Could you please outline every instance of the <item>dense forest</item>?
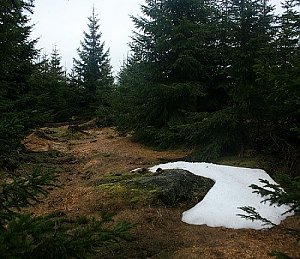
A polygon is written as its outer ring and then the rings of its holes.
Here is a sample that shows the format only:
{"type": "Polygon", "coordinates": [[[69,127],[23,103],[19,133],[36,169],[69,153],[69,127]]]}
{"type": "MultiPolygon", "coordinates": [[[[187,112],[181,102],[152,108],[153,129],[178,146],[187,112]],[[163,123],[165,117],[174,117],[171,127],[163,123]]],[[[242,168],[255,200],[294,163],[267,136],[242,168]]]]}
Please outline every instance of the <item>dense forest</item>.
{"type": "Polygon", "coordinates": [[[113,238],[123,238],[129,226],[125,224],[112,228],[103,227],[106,217],[99,221],[87,221],[80,231],[71,223],[63,229],[56,229],[57,234],[50,239],[48,233],[58,226],[51,216],[36,218],[21,215],[17,210],[29,206],[38,194],[45,194],[44,186],[57,185],[56,176],[51,171],[38,168],[20,175],[19,167],[22,162],[22,154],[25,150],[21,140],[33,129],[51,123],[86,121],[95,118],[99,127],[115,126],[121,134],[131,133],[134,140],[161,149],[182,147],[194,150],[189,160],[210,162],[227,155],[246,156],[250,153],[266,157],[293,179],[298,179],[300,164],[300,23],[299,0],[285,0],[282,4],[283,11],[277,15],[270,0],[148,0],[141,7],[143,16],[131,17],[136,29],[130,43],[131,55],[125,60],[117,78],[113,78],[109,52],[102,39],[100,22],[94,10],[88,20],[88,31],[84,33],[71,73],[67,73],[61,64],[61,57],[57,48],[47,55],[43,55],[36,47],[37,40],[31,40],[30,16],[34,10],[34,0],[0,0],[0,182],[0,253],[6,258],[39,258],[46,255],[50,247],[57,253],[46,258],[67,258],[62,256],[83,256],[100,243],[113,238]],[[65,234],[66,228],[76,234],[71,237],[65,234]],[[25,239],[29,232],[35,241],[25,239]],[[44,249],[37,239],[43,240],[44,249]]]}
{"type": "Polygon", "coordinates": [[[119,77],[119,95],[124,102],[128,110],[118,118],[118,125],[124,129],[134,130],[137,138],[143,141],[157,145],[170,146],[180,143],[199,147],[199,159],[209,160],[227,153],[238,153],[242,155],[248,149],[253,149],[259,152],[277,153],[283,159],[289,162],[289,169],[296,170],[297,152],[299,142],[299,13],[296,8],[298,1],[286,1],[282,15],[275,16],[271,5],[266,1],[150,1],[142,8],[145,17],[133,18],[137,31],[131,44],[133,54],[124,66],[119,77]]]}

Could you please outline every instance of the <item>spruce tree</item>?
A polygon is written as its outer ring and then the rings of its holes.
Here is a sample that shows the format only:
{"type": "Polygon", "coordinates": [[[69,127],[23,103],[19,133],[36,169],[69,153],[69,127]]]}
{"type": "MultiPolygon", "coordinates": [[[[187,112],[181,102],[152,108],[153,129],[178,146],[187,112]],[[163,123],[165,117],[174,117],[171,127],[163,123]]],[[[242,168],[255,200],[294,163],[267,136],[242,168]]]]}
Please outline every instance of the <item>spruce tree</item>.
{"type": "Polygon", "coordinates": [[[271,120],[273,127],[273,134],[272,141],[273,145],[278,147],[275,150],[279,157],[284,157],[288,170],[296,175],[299,175],[300,157],[300,129],[300,104],[299,100],[300,92],[300,21],[299,1],[291,0],[286,0],[282,5],[284,11],[278,18],[278,29],[275,41],[276,50],[273,56],[275,57],[270,67],[266,74],[267,84],[271,86],[271,90],[266,97],[270,104],[271,115],[271,120]]]}
{"type": "Polygon", "coordinates": [[[153,64],[151,78],[156,78],[160,82],[171,83],[169,82],[203,81],[212,76],[214,71],[209,71],[214,65],[215,60],[214,56],[217,52],[215,49],[216,38],[211,32],[215,33],[217,29],[216,24],[217,9],[215,8],[206,1],[184,0],[168,0],[158,1],[148,0],[142,8],[144,17],[132,17],[134,23],[137,30],[134,35],[131,48],[137,60],[153,64]]]}
{"type": "Polygon", "coordinates": [[[53,95],[53,89],[62,89],[57,86],[58,81],[48,76],[53,74],[60,75],[59,59],[56,52],[53,56],[49,65],[46,59],[41,66],[38,64],[34,65],[34,57],[37,52],[34,47],[35,42],[29,39],[31,27],[27,23],[29,19],[28,14],[33,6],[33,1],[9,0],[0,0],[0,117],[0,170],[1,174],[0,181],[0,252],[1,258],[85,258],[95,251],[96,247],[100,248],[109,241],[127,237],[127,231],[131,226],[125,223],[109,227],[103,225],[111,219],[106,216],[99,220],[92,220],[85,218],[74,220],[64,217],[60,214],[49,215],[38,217],[22,214],[21,209],[28,206],[33,205],[47,194],[47,187],[57,185],[57,175],[51,170],[37,168],[33,170],[29,164],[17,170],[18,165],[12,155],[12,149],[17,154],[16,158],[22,157],[22,148],[17,148],[24,134],[30,128],[36,127],[38,123],[37,119],[42,117],[50,99],[57,96],[53,95]]]}
{"type": "Polygon", "coordinates": [[[66,73],[63,68],[61,64],[61,57],[58,50],[56,46],[55,46],[52,51],[49,63],[49,68],[51,73],[59,77],[63,77],[67,74],[66,73]]]}
{"type": "MultiPolygon", "coordinates": [[[[216,25],[215,20],[215,9],[204,1],[184,0],[176,1],[172,0],[162,1],[156,1],[150,0],[142,7],[143,17],[132,17],[137,30],[133,38],[131,45],[133,56],[130,61],[130,66],[141,67],[141,74],[147,82],[153,84],[153,92],[147,85],[145,91],[156,96],[144,96],[144,100],[146,99],[153,98],[160,102],[149,106],[153,111],[145,111],[147,117],[152,114],[153,120],[158,119],[158,121],[152,121],[157,126],[163,126],[173,115],[178,116],[178,109],[188,109],[197,110],[197,100],[204,92],[208,82],[207,78],[215,78],[215,56],[218,52],[213,46],[216,39],[210,31],[214,31],[216,25]]],[[[148,118],[150,123],[152,119],[148,118]]]]}
{"type": "MultiPolygon", "coordinates": [[[[291,0],[287,0],[282,5],[284,11],[279,18],[279,28],[276,41],[276,62],[274,62],[270,75],[274,89],[273,93],[271,96],[276,103],[280,108],[277,112],[279,112],[281,116],[293,117],[293,119],[299,118],[299,94],[300,78],[299,74],[300,64],[299,60],[300,58],[300,13],[299,8],[300,4],[299,1],[291,0]],[[279,105],[280,101],[281,105],[279,105]]],[[[285,119],[281,118],[287,122],[287,118],[285,119]]]]}
{"type": "Polygon", "coordinates": [[[265,0],[217,1],[169,0],[154,1],[148,0],[142,7],[143,17],[132,17],[137,28],[131,46],[133,54],[120,73],[120,84],[125,98],[139,109],[129,107],[123,117],[131,118],[125,121],[121,118],[122,122],[133,125],[131,129],[141,133],[141,137],[155,143],[170,142],[182,142],[200,146],[206,160],[228,152],[240,152],[247,148],[264,149],[270,135],[268,131],[272,114],[272,101],[268,96],[274,92],[272,84],[267,83],[266,75],[276,59],[276,22],[270,2],[265,0]]]}
{"type": "Polygon", "coordinates": [[[25,84],[33,69],[32,62],[37,52],[34,48],[36,41],[29,38],[32,27],[28,25],[29,19],[29,14],[31,14],[33,5],[33,1],[29,0],[25,1],[0,0],[0,7],[0,69],[1,73],[0,78],[1,96],[14,100],[19,98],[20,94],[24,94],[28,89],[28,85],[25,84]]]}
{"type": "Polygon", "coordinates": [[[34,108],[40,115],[44,115],[44,121],[46,118],[48,122],[55,121],[65,121],[69,119],[73,115],[71,111],[73,107],[77,105],[76,99],[72,101],[70,100],[75,96],[76,89],[69,87],[67,80],[66,74],[61,64],[61,57],[57,48],[54,47],[49,58],[44,54],[39,61],[35,64],[35,68],[34,72],[30,78],[30,82],[31,88],[30,94],[34,99],[34,108]]]}
{"type": "MultiPolygon", "coordinates": [[[[209,114],[223,109],[228,104],[228,92],[227,88],[228,76],[224,73],[224,69],[228,64],[225,47],[221,40],[220,11],[214,1],[174,0],[155,1],[150,0],[142,7],[143,17],[132,17],[137,29],[131,44],[133,55],[122,71],[120,81],[123,87],[127,87],[126,96],[138,109],[133,109],[130,123],[144,141],[153,142],[158,144],[165,143],[172,145],[181,141],[186,143],[197,144],[207,137],[205,141],[209,142],[216,139],[215,135],[211,137],[204,132],[211,132],[206,125],[200,131],[201,120],[207,122],[209,114]]],[[[224,125],[229,124],[226,118],[220,125],[224,130],[224,125]]],[[[219,120],[224,117],[219,114],[213,120],[219,120]]],[[[218,136],[219,140],[225,139],[224,136],[218,136]]],[[[226,131],[223,135],[228,135],[226,131]]]]}
{"type": "Polygon", "coordinates": [[[32,11],[33,1],[22,1],[0,0],[0,89],[0,112],[1,116],[0,123],[0,166],[6,166],[4,160],[10,155],[10,151],[14,150],[18,144],[24,130],[30,123],[28,119],[30,115],[28,113],[27,100],[24,95],[28,92],[30,87],[27,81],[33,70],[33,66],[32,62],[37,52],[34,48],[36,41],[29,38],[31,29],[31,25],[28,25],[29,17],[32,11]]]}
{"type": "Polygon", "coordinates": [[[75,77],[77,85],[85,88],[88,99],[88,103],[94,103],[96,99],[96,95],[98,92],[101,97],[101,92],[111,87],[113,83],[113,79],[111,71],[110,61],[109,56],[109,50],[105,50],[104,46],[104,42],[101,41],[101,33],[99,30],[99,21],[93,7],[92,15],[87,19],[89,20],[88,27],[88,32],[84,32],[84,39],[81,43],[81,46],[78,50],[79,59],[74,59],[73,78],[75,77]]]}
{"type": "Polygon", "coordinates": [[[270,63],[273,53],[274,47],[274,25],[275,23],[272,6],[270,6],[269,1],[261,0],[256,1],[250,0],[243,0],[239,1],[232,1],[228,9],[230,34],[228,43],[231,48],[227,73],[232,78],[231,91],[231,97],[232,107],[236,116],[239,127],[238,131],[235,137],[240,149],[240,155],[243,155],[245,148],[254,148],[263,143],[261,136],[264,128],[262,124],[268,118],[268,104],[264,94],[270,92],[270,87],[262,82],[260,82],[264,69],[260,71],[256,70],[258,66],[270,63]]]}

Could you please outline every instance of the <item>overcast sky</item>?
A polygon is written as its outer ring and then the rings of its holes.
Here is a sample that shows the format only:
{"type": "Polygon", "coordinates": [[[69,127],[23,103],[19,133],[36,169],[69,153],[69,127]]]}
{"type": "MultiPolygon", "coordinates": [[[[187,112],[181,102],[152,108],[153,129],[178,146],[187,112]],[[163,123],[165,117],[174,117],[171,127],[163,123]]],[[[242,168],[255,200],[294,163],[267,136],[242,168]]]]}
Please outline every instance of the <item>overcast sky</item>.
{"type": "MultiPolygon", "coordinates": [[[[105,47],[110,49],[111,64],[112,64],[114,71],[118,71],[129,50],[128,45],[130,41],[130,36],[134,27],[129,15],[136,15],[140,14],[140,5],[145,3],[145,0],[50,0],[35,0],[35,4],[34,13],[32,17],[32,21],[35,25],[32,36],[39,39],[37,47],[43,49],[43,52],[50,54],[55,44],[63,59],[62,64],[69,69],[72,67],[72,63],[73,57],[77,57],[77,49],[80,45],[80,42],[83,38],[83,30],[87,31],[87,18],[91,15],[94,4],[96,12],[99,14],[100,22],[100,29],[102,33],[102,41],[105,41],[105,47]]],[[[278,4],[281,0],[271,0],[272,5],[278,4]]]]}
{"type": "Polygon", "coordinates": [[[140,12],[140,4],[144,4],[144,0],[50,0],[35,0],[34,14],[32,16],[32,21],[35,25],[32,36],[39,39],[37,47],[43,49],[43,52],[50,53],[55,45],[63,58],[63,65],[70,69],[72,66],[73,57],[77,57],[77,49],[80,45],[80,42],[83,38],[83,31],[87,31],[87,25],[88,21],[87,17],[91,16],[93,4],[100,20],[100,30],[102,33],[102,41],[105,41],[105,47],[110,49],[111,63],[115,71],[119,69],[129,50],[128,45],[132,31],[134,28],[129,15],[138,15],[140,12]]]}

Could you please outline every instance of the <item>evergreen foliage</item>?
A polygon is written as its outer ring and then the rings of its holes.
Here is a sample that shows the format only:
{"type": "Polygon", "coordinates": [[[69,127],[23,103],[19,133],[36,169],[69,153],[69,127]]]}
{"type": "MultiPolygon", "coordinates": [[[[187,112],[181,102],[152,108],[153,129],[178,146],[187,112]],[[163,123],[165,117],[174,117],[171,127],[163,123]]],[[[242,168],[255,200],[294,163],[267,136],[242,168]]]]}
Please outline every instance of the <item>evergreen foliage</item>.
{"type": "Polygon", "coordinates": [[[123,223],[107,226],[107,222],[111,221],[111,217],[105,216],[100,220],[81,218],[77,220],[57,215],[48,215],[41,217],[34,217],[20,212],[23,208],[34,205],[47,195],[47,186],[57,186],[57,175],[51,170],[42,170],[38,168],[32,171],[26,172],[18,167],[17,161],[22,150],[20,142],[24,135],[31,129],[40,125],[45,122],[68,120],[72,115],[81,115],[80,108],[82,101],[82,90],[69,82],[61,65],[61,59],[57,49],[54,49],[49,60],[45,55],[40,62],[36,61],[38,52],[35,48],[36,41],[29,38],[32,27],[28,23],[33,6],[33,1],[20,1],[0,0],[0,116],[0,252],[1,258],[55,258],[86,257],[97,248],[102,247],[109,242],[127,238],[130,224],[123,223]]]}
{"type": "Polygon", "coordinates": [[[115,106],[119,128],[125,130],[134,131],[137,138],[148,143],[170,146],[180,143],[195,146],[200,150],[198,159],[210,160],[226,153],[238,153],[243,156],[245,150],[250,149],[270,153],[274,156],[286,156],[288,171],[296,173],[299,159],[299,36],[299,1],[288,0],[283,5],[285,13],[276,15],[270,2],[262,0],[221,1],[165,0],[149,0],[141,7],[142,17],[132,17],[136,31],[130,44],[132,53],[119,73],[119,86],[117,96],[125,109],[120,109],[121,104],[115,106]]]}
{"type": "MultiPolygon", "coordinates": [[[[264,185],[261,187],[254,184],[250,186],[254,191],[252,192],[259,194],[264,198],[263,202],[268,201],[272,204],[276,204],[280,206],[282,205],[286,205],[290,206],[290,209],[284,213],[293,212],[299,215],[300,211],[300,178],[293,179],[285,174],[281,174],[276,177],[280,184],[272,184],[266,180],[260,179],[260,182],[264,185]]],[[[261,217],[253,208],[247,207],[240,208],[245,211],[249,215],[239,215],[245,218],[252,220],[261,220],[267,224],[275,225],[275,224],[261,217]]]]}
{"type": "Polygon", "coordinates": [[[254,207],[246,206],[248,207],[240,207],[239,209],[243,210],[246,214],[247,213],[246,215],[242,214],[237,214],[237,216],[239,216],[245,219],[253,221],[256,220],[262,221],[264,227],[269,225],[274,226],[278,226],[268,219],[263,217],[258,213],[254,207]]]}
{"type": "Polygon", "coordinates": [[[12,221],[6,226],[6,230],[0,233],[0,250],[2,258],[44,258],[48,259],[55,258],[87,258],[97,250],[109,247],[109,244],[116,242],[121,239],[130,239],[127,230],[133,226],[124,222],[119,223],[110,228],[104,225],[112,220],[111,217],[106,216],[99,220],[88,219],[83,217],[76,219],[70,219],[58,213],[43,217],[31,217],[27,215],[22,215],[12,221]]]}
{"type": "Polygon", "coordinates": [[[0,47],[1,51],[0,56],[0,67],[1,73],[0,78],[1,94],[1,98],[6,98],[12,101],[17,99],[22,94],[27,93],[29,86],[25,83],[31,73],[33,68],[32,61],[36,54],[35,45],[36,41],[29,39],[31,28],[28,24],[29,19],[28,15],[32,12],[33,1],[19,1],[1,0],[0,19],[0,47]]]}
{"type": "MultiPolygon", "coordinates": [[[[75,59],[72,73],[69,79],[62,66],[59,52],[55,46],[49,58],[45,55],[37,62],[38,52],[35,48],[36,41],[29,38],[32,27],[28,24],[33,5],[33,0],[0,0],[0,166],[1,170],[0,187],[0,254],[5,258],[61,258],[86,256],[96,247],[100,247],[108,241],[125,238],[130,225],[124,223],[110,228],[105,225],[111,218],[103,216],[101,220],[80,219],[76,220],[56,215],[33,217],[21,214],[19,210],[38,202],[40,197],[47,194],[46,186],[56,185],[56,175],[50,171],[36,170],[24,175],[16,174],[14,158],[22,151],[20,141],[28,130],[48,122],[59,122],[68,120],[72,117],[97,115],[99,126],[116,124],[123,132],[133,132],[136,139],[162,147],[185,145],[197,149],[196,160],[211,160],[224,154],[233,153],[244,155],[244,150],[251,149],[266,153],[285,161],[288,170],[293,177],[299,172],[300,96],[300,23],[299,0],[287,0],[282,3],[283,13],[275,15],[270,0],[148,0],[141,6],[142,16],[132,17],[136,30],[130,44],[132,54],[124,64],[118,77],[118,87],[114,87],[109,57],[109,53],[101,39],[99,21],[94,9],[89,19],[88,29],[78,50],[79,58],[75,59]]],[[[289,204],[294,212],[299,213],[299,179],[282,176],[278,181],[285,190],[264,180],[264,187],[252,186],[254,190],[276,204],[289,204]]],[[[245,217],[251,220],[261,220],[267,224],[274,224],[260,216],[253,208],[244,207],[245,217]]],[[[278,257],[285,255],[277,253],[278,257]]]]}
{"type": "Polygon", "coordinates": [[[67,121],[73,116],[80,116],[81,114],[80,107],[83,102],[82,91],[78,88],[73,86],[67,77],[66,74],[61,64],[61,58],[56,47],[52,51],[49,59],[46,54],[39,58],[35,65],[35,69],[30,78],[29,81],[31,87],[30,96],[32,99],[33,110],[41,116],[43,115],[43,121],[52,122],[52,121],[56,122],[67,121]]]}
{"type": "Polygon", "coordinates": [[[112,221],[112,216],[103,214],[101,220],[90,219],[83,217],[76,219],[71,219],[60,213],[37,217],[33,217],[19,212],[20,209],[28,206],[33,205],[48,193],[45,187],[54,186],[58,186],[57,177],[53,170],[43,171],[37,167],[34,171],[22,176],[15,176],[11,175],[11,178],[6,178],[0,187],[0,253],[3,258],[70,258],[77,257],[81,258],[85,257],[89,254],[95,252],[95,248],[101,248],[107,243],[129,238],[128,230],[133,226],[125,222],[120,222],[109,228],[103,224],[112,221]]]}
{"type": "Polygon", "coordinates": [[[108,101],[108,97],[113,85],[113,80],[110,63],[109,54],[109,50],[104,50],[104,42],[101,42],[101,34],[99,31],[99,21],[93,8],[92,16],[87,19],[89,20],[88,27],[88,32],[84,32],[84,39],[81,43],[81,46],[78,50],[79,59],[74,59],[74,64],[72,76],[73,81],[77,87],[83,88],[87,105],[94,111],[100,106],[107,106],[108,101]]]}
{"type": "Polygon", "coordinates": [[[18,213],[16,212],[23,208],[32,205],[36,202],[38,202],[38,197],[47,194],[45,187],[48,186],[57,186],[57,176],[53,170],[42,171],[38,168],[35,168],[30,174],[26,174],[21,176],[16,176],[13,174],[7,174],[0,187],[1,192],[0,195],[0,222],[2,230],[8,222],[14,219],[18,213]]]}
{"type": "Polygon", "coordinates": [[[275,251],[268,254],[271,256],[274,256],[278,259],[293,259],[293,258],[281,252],[275,251]]]}
{"type": "Polygon", "coordinates": [[[30,87],[27,81],[31,74],[34,68],[32,61],[33,61],[37,53],[34,47],[37,41],[28,39],[32,27],[28,25],[29,17],[32,11],[33,1],[18,1],[0,0],[0,71],[0,125],[0,167],[5,166],[6,162],[5,160],[8,154],[17,148],[19,144],[19,140],[27,126],[31,123],[28,119],[30,112],[27,108],[28,100],[25,96],[28,92],[30,87]]]}
{"type": "MultiPolygon", "coordinates": [[[[289,176],[285,174],[277,174],[276,179],[279,184],[272,184],[268,181],[260,178],[260,182],[264,185],[258,186],[254,184],[250,186],[254,191],[252,192],[259,194],[265,199],[262,202],[270,201],[271,205],[275,204],[279,206],[283,205],[287,205],[291,208],[284,213],[293,212],[298,216],[300,212],[300,178],[298,177],[294,179],[289,176]]],[[[241,217],[252,221],[257,220],[262,221],[264,225],[277,226],[273,222],[268,219],[263,217],[257,212],[255,208],[247,206],[238,208],[247,214],[237,214],[241,217]]],[[[273,251],[270,255],[280,259],[281,258],[291,258],[283,253],[277,251],[273,251]]],[[[300,233],[299,229],[287,229],[297,236],[300,237],[300,233]]]]}
{"type": "Polygon", "coordinates": [[[49,65],[50,72],[54,74],[54,75],[58,77],[62,77],[63,80],[65,78],[63,77],[66,73],[61,65],[61,57],[56,46],[55,46],[52,51],[50,60],[49,65]]]}

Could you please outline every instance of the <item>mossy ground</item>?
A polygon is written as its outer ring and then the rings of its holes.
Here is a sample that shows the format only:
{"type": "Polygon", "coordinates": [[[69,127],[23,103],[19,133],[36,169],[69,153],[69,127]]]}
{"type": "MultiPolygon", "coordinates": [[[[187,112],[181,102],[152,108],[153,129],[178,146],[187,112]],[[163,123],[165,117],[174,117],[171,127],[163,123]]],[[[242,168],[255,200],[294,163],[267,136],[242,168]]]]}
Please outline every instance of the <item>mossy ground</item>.
{"type": "Polygon", "coordinates": [[[127,172],[128,173],[119,174],[110,173],[105,175],[103,178],[96,183],[96,186],[112,200],[117,200],[122,203],[124,207],[136,208],[140,207],[151,206],[155,206],[162,205],[162,203],[157,197],[158,189],[149,187],[148,188],[144,188],[133,183],[136,181],[149,177],[150,173],[142,174],[127,172]]]}

